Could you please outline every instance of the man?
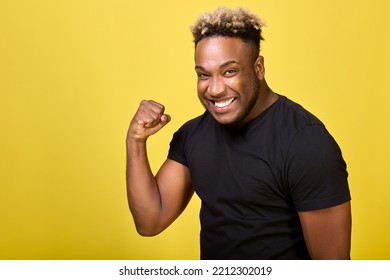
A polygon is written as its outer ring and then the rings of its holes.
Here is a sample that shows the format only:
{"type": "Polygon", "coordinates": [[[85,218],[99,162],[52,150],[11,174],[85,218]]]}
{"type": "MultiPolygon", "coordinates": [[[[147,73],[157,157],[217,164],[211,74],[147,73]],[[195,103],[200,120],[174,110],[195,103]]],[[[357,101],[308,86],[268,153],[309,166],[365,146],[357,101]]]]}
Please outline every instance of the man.
{"type": "Polygon", "coordinates": [[[186,207],[195,190],[202,202],[200,217],[201,225],[201,259],[349,259],[351,228],[350,195],[347,179],[346,165],[337,144],[319,120],[300,106],[283,96],[273,92],[265,82],[263,57],[259,55],[262,24],[258,17],[241,8],[235,9],[220,8],[213,12],[202,15],[191,29],[194,37],[195,47],[195,68],[198,78],[197,87],[199,98],[206,110],[204,114],[184,124],[175,134],[171,143],[168,158],[154,177],[147,159],[146,144],[147,138],[158,131],[170,121],[170,116],[164,113],[164,106],[154,101],[143,101],[131,122],[127,137],[127,185],[129,205],[139,234],[147,236],[158,234],[170,225],[186,207]]]}

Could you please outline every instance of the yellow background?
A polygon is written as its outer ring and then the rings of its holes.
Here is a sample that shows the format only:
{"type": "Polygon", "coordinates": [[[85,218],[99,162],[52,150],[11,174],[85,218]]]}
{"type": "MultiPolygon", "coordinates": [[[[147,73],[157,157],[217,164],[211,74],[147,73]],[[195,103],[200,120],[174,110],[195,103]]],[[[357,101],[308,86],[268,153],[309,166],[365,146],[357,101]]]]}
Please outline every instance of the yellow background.
{"type": "Polygon", "coordinates": [[[166,110],[172,117],[172,122],[148,142],[151,165],[155,171],[165,158],[172,134],[183,122],[203,112],[196,95],[196,80],[193,68],[193,46],[189,27],[200,13],[224,5],[231,7],[244,6],[261,15],[269,25],[264,30],[263,54],[266,62],[266,77],[272,89],[300,103],[323,120],[341,147],[348,166],[353,203],[352,259],[390,259],[389,187],[390,99],[389,72],[390,58],[390,2],[385,0],[329,0],[323,1],[301,0],[205,1],[61,0],[0,0],[0,259],[197,259],[199,254],[198,198],[194,198],[185,213],[168,229],[158,237],[146,238],[137,235],[128,209],[125,188],[125,135],[131,118],[142,99],[154,99],[166,105],[166,110]]]}

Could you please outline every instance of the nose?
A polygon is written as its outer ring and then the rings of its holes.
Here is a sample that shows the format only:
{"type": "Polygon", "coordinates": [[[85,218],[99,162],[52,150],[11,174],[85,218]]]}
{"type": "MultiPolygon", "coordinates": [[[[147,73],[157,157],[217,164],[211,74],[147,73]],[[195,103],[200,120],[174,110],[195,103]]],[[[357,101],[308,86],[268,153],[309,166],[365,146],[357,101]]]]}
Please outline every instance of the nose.
{"type": "Polygon", "coordinates": [[[223,82],[219,77],[214,77],[213,80],[212,78],[208,87],[208,92],[210,96],[214,97],[218,97],[223,93],[225,92],[226,88],[226,87],[223,82]]]}

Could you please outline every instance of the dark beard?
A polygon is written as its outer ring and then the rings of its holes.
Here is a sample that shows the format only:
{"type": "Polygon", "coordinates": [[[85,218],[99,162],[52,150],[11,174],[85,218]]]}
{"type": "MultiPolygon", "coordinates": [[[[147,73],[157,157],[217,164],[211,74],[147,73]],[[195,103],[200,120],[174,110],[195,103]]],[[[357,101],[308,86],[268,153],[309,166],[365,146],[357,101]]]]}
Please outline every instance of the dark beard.
{"type": "Polygon", "coordinates": [[[257,102],[260,95],[260,83],[256,76],[255,78],[254,76],[254,81],[253,94],[246,107],[242,115],[237,118],[234,122],[227,124],[226,124],[223,126],[230,127],[238,127],[242,125],[242,121],[247,118],[250,113],[255,106],[257,102]]]}

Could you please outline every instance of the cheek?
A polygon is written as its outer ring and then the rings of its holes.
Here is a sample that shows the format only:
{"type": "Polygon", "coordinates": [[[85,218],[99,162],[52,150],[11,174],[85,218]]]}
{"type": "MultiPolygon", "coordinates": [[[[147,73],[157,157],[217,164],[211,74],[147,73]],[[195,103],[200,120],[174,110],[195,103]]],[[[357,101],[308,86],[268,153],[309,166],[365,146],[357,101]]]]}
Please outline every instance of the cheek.
{"type": "Polygon", "coordinates": [[[199,96],[200,96],[204,95],[207,90],[207,88],[208,86],[206,82],[202,81],[203,82],[198,82],[197,85],[197,91],[199,96]]]}
{"type": "Polygon", "coordinates": [[[225,86],[226,84],[226,87],[235,92],[241,95],[246,93],[247,83],[246,85],[245,81],[238,79],[231,79],[227,81],[226,80],[225,86]]]}
{"type": "Polygon", "coordinates": [[[241,71],[235,76],[225,80],[225,85],[237,92],[242,93],[247,92],[248,87],[249,88],[252,81],[249,77],[252,77],[253,73],[252,73],[245,71],[241,71]]]}
{"type": "Polygon", "coordinates": [[[236,85],[236,88],[239,89],[240,93],[244,95],[251,95],[253,92],[255,87],[258,80],[257,77],[250,73],[251,75],[247,77],[244,79],[239,80],[236,85]]]}

